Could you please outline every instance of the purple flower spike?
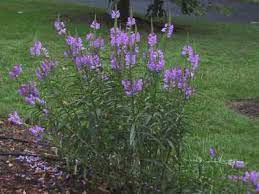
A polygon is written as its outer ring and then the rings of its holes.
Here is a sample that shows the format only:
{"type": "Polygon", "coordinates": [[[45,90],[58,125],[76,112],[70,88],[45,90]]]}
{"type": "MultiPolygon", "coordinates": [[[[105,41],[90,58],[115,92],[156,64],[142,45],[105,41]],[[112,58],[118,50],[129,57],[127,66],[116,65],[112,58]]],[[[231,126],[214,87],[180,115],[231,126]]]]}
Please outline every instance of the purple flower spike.
{"type": "Polygon", "coordinates": [[[228,179],[232,181],[236,181],[240,180],[241,177],[237,175],[228,175],[228,179]]]}
{"type": "Polygon", "coordinates": [[[14,112],[9,114],[9,116],[8,121],[16,125],[22,125],[23,123],[22,119],[21,119],[16,111],[14,112]]]}
{"type": "Polygon", "coordinates": [[[90,26],[91,28],[96,30],[100,29],[100,25],[95,19],[90,26]]]}
{"type": "Polygon", "coordinates": [[[115,46],[115,45],[119,46],[121,43],[121,33],[122,33],[120,29],[118,28],[111,28],[110,31],[110,36],[111,42],[110,40],[111,46],[115,46]]]}
{"type": "Polygon", "coordinates": [[[194,53],[193,55],[190,55],[188,60],[190,61],[192,67],[192,71],[193,73],[197,70],[199,66],[199,62],[200,58],[199,55],[194,53]]]}
{"type": "Polygon", "coordinates": [[[43,114],[48,115],[49,111],[48,109],[43,109],[42,112],[43,114]]]}
{"type": "Polygon", "coordinates": [[[94,34],[92,33],[88,33],[86,36],[86,40],[89,41],[95,40],[94,39],[94,34]]]}
{"type": "Polygon", "coordinates": [[[132,33],[129,37],[129,45],[132,46],[136,43],[139,42],[140,42],[140,35],[137,31],[136,33],[132,33]]]}
{"type": "Polygon", "coordinates": [[[40,105],[44,105],[46,103],[42,98],[41,100],[40,95],[35,83],[33,82],[29,82],[29,83],[21,85],[19,89],[18,88],[18,92],[20,95],[25,97],[25,102],[31,105],[40,104],[40,105]]]}
{"type": "Polygon", "coordinates": [[[99,37],[100,38],[98,38],[91,43],[90,46],[91,46],[96,49],[103,48],[105,43],[104,44],[104,39],[99,37]]]}
{"type": "Polygon", "coordinates": [[[184,46],[182,50],[182,54],[183,56],[188,55],[189,56],[193,55],[194,51],[191,45],[188,45],[184,46]]]}
{"type": "Polygon", "coordinates": [[[47,103],[42,99],[41,99],[38,97],[32,96],[34,95],[30,95],[26,97],[25,98],[25,102],[31,105],[39,104],[40,105],[44,105],[47,103]]]}
{"type": "Polygon", "coordinates": [[[109,80],[110,78],[108,74],[102,74],[102,80],[105,81],[109,80]]]}
{"type": "Polygon", "coordinates": [[[148,63],[147,65],[149,70],[157,72],[159,72],[163,69],[165,64],[164,55],[162,51],[160,50],[156,50],[150,49],[149,54],[149,58],[148,63]]]}
{"type": "Polygon", "coordinates": [[[66,39],[66,42],[67,44],[70,48],[69,52],[68,50],[67,53],[69,55],[75,56],[77,55],[84,49],[83,44],[83,42],[81,38],[79,37],[68,36],[66,39]]]}
{"type": "Polygon", "coordinates": [[[129,52],[131,51],[127,52],[125,55],[125,58],[126,66],[131,67],[136,64],[137,57],[137,53],[135,52],[129,52]]]}
{"type": "Polygon", "coordinates": [[[41,80],[49,74],[52,69],[56,66],[56,62],[54,61],[48,60],[44,60],[39,68],[36,69],[36,76],[37,76],[39,80],[41,80]]]}
{"type": "Polygon", "coordinates": [[[127,22],[127,26],[130,27],[135,25],[136,23],[136,21],[134,17],[128,17],[127,22]]]}
{"type": "Polygon", "coordinates": [[[215,158],[216,156],[216,149],[212,147],[209,149],[209,151],[211,158],[215,158]]]}
{"type": "Polygon", "coordinates": [[[9,77],[12,79],[17,78],[22,72],[22,65],[18,64],[14,65],[12,69],[9,73],[9,77]]]}
{"type": "Polygon", "coordinates": [[[38,136],[46,129],[37,125],[34,126],[28,129],[31,134],[35,136],[38,136]]]}
{"type": "Polygon", "coordinates": [[[188,81],[190,77],[191,74],[189,69],[184,69],[177,67],[179,68],[172,68],[168,70],[165,71],[164,76],[164,88],[167,90],[174,88],[176,88],[180,90],[185,96],[186,99],[190,99],[188,98],[193,94],[193,90],[189,85],[188,81]]]}
{"type": "Polygon", "coordinates": [[[40,56],[42,48],[42,43],[39,41],[35,41],[33,45],[34,46],[30,48],[30,54],[33,56],[40,56]]]}
{"type": "Polygon", "coordinates": [[[54,26],[56,30],[59,35],[65,35],[66,34],[66,30],[65,25],[63,22],[58,19],[54,22],[54,26]]]}
{"type": "Polygon", "coordinates": [[[194,77],[194,75],[197,70],[199,66],[199,63],[200,59],[199,55],[194,52],[194,50],[191,45],[188,45],[184,46],[182,50],[182,54],[183,56],[187,56],[187,60],[190,62],[191,66],[191,77],[194,77]]]}
{"type": "Polygon", "coordinates": [[[112,10],[111,15],[112,19],[116,19],[120,17],[120,14],[119,10],[112,10]]]}
{"type": "MultiPolygon", "coordinates": [[[[259,172],[257,171],[246,171],[243,176],[237,175],[230,175],[228,176],[230,180],[235,181],[243,181],[244,185],[245,183],[246,185],[249,190],[247,190],[247,194],[249,193],[250,194],[255,193],[259,193],[259,172]]],[[[243,161],[230,161],[229,163],[232,165],[236,165],[244,167],[243,161]]]]}
{"type": "Polygon", "coordinates": [[[102,64],[101,63],[100,57],[97,55],[84,55],[82,56],[76,57],[75,61],[76,67],[77,65],[78,70],[80,70],[85,67],[86,67],[92,70],[95,70],[101,67],[102,64]]]}
{"type": "Polygon", "coordinates": [[[30,95],[30,94],[34,96],[39,97],[39,92],[37,88],[36,89],[36,85],[35,82],[29,82],[29,83],[21,85],[22,86],[18,89],[18,93],[22,96],[26,96],[25,97],[30,95]]]}
{"type": "Polygon", "coordinates": [[[116,55],[111,55],[110,61],[110,65],[112,69],[117,70],[121,69],[120,68],[119,62],[118,62],[116,57],[114,56],[116,55]]]}
{"type": "Polygon", "coordinates": [[[164,27],[163,27],[161,31],[165,33],[166,31],[167,33],[167,37],[170,38],[171,38],[174,30],[174,26],[175,25],[166,23],[164,27]]]}
{"type": "Polygon", "coordinates": [[[186,89],[185,87],[185,93],[186,99],[189,99],[190,97],[193,93],[193,89],[191,87],[187,87],[186,89]]]}
{"type": "Polygon", "coordinates": [[[66,41],[67,45],[71,46],[76,42],[76,38],[75,38],[72,36],[67,36],[66,41]]]}
{"type": "Polygon", "coordinates": [[[140,92],[141,90],[142,92],[143,86],[143,80],[141,79],[139,79],[133,82],[129,80],[122,80],[122,84],[125,92],[127,96],[131,97],[140,92]]]}
{"type": "Polygon", "coordinates": [[[244,161],[237,161],[239,160],[236,161],[232,160],[234,161],[229,161],[229,165],[233,167],[231,168],[244,168],[245,166],[245,165],[244,161]]]}
{"type": "Polygon", "coordinates": [[[148,44],[152,47],[157,44],[157,35],[154,33],[150,33],[148,37],[148,44]]]}

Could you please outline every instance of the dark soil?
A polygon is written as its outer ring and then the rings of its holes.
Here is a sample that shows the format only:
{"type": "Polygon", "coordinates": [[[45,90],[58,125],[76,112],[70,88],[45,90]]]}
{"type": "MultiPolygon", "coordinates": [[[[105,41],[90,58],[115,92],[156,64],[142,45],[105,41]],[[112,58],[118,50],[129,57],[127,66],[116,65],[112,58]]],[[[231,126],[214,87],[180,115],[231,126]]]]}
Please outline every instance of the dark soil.
{"type": "MultiPolygon", "coordinates": [[[[120,188],[114,189],[109,187],[108,183],[99,177],[95,177],[92,175],[86,175],[86,177],[79,176],[79,174],[74,175],[74,166],[68,170],[65,160],[56,155],[54,147],[47,142],[41,141],[37,141],[30,135],[26,129],[8,125],[0,120],[0,194],[58,194],[105,194],[109,193],[116,194],[129,194],[133,193],[129,184],[127,188],[120,188]]],[[[145,192],[148,193],[155,193],[153,192],[145,192]]]]}
{"type": "Polygon", "coordinates": [[[259,118],[259,100],[253,99],[251,100],[245,100],[231,101],[229,104],[230,107],[234,110],[243,115],[247,116],[251,118],[259,118]]]}
{"type": "Polygon", "coordinates": [[[34,138],[27,133],[26,130],[9,126],[1,126],[4,128],[8,128],[8,130],[0,129],[0,194],[16,193],[29,194],[27,193],[33,194],[42,193],[46,194],[51,193],[63,193],[67,194],[74,193],[108,193],[100,187],[93,190],[91,182],[76,175],[73,175],[73,172],[68,172],[65,168],[65,161],[56,156],[51,145],[46,144],[46,142],[36,142],[34,138]]]}

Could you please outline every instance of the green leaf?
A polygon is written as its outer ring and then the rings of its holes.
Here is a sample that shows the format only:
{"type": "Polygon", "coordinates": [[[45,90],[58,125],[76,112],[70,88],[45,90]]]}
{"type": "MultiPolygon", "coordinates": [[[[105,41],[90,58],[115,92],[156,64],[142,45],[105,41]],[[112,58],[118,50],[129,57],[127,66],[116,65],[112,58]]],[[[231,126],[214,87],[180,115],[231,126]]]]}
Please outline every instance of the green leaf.
{"type": "Polygon", "coordinates": [[[135,125],[134,123],[131,127],[130,134],[130,144],[131,146],[135,146],[135,125]]]}

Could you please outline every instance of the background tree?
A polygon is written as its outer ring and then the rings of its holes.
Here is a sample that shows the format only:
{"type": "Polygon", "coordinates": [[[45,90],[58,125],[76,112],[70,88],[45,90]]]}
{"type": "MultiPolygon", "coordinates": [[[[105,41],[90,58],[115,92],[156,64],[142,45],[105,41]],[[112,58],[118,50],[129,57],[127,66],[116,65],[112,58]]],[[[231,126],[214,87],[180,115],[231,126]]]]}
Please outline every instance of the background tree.
{"type": "Polygon", "coordinates": [[[159,17],[160,18],[164,16],[166,16],[166,10],[164,8],[164,0],[154,0],[153,3],[151,3],[148,7],[146,15],[147,17],[151,17],[151,16],[155,18],[155,17],[159,17]]]}
{"type": "MultiPolygon", "coordinates": [[[[153,0],[153,2],[148,6],[146,14],[147,17],[161,17],[159,18],[166,16],[166,12],[169,11],[164,9],[164,5],[166,1],[170,1],[176,4],[181,8],[181,12],[184,14],[189,15],[193,14],[194,15],[201,15],[205,14],[207,10],[211,7],[212,7],[212,3],[211,0],[153,0]]],[[[109,0],[110,3],[112,8],[116,5],[121,14],[121,19],[124,20],[130,15],[130,0],[109,0]]]]}
{"type": "Polygon", "coordinates": [[[118,4],[117,4],[119,12],[120,10],[121,15],[120,15],[122,20],[126,20],[127,18],[130,14],[129,11],[130,13],[129,9],[130,11],[130,0],[119,0],[118,4]]]}
{"type": "MultiPolygon", "coordinates": [[[[182,13],[188,15],[192,14],[197,15],[202,15],[206,13],[207,9],[211,7],[212,6],[212,2],[209,0],[205,1],[197,0],[181,0],[181,9],[182,13]]],[[[170,0],[172,1],[174,0],[170,0]]],[[[179,5],[179,2],[178,3],[179,5]]]]}
{"type": "Polygon", "coordinates": [[[190,15],[192,14],[197,15],[201,15],[205,14],[207,10],[212,4],[210,0],[167,0],[153,0],[153,4],[152,2],[148,7],[147,11],[146,16],[151,17],[162,17],[166,16],[167,10],[164,9],[165,6],[164,5],[166,1],[170,1],[175,4],[179,6],[181,8],[181,12],[186,15],[190,15]]]}

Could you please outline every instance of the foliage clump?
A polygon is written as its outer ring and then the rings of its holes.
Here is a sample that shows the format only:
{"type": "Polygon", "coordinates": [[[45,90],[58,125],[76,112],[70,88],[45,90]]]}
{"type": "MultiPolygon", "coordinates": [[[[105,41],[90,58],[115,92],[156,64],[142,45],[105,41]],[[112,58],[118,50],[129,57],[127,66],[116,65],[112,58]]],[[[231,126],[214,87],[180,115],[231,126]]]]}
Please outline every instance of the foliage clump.
{"type": "MultiPolygon", "coordinates": [[[[151,31],[147,38],[146,47],[140,47],[141,41],[141,36],[137,29],[135,17],[131,16],[127,20],[125,29],[120,28],[118,24],[119,12],[116,10],[111,13],[115,25],[110,29],[110,39],[108,44],[100,33],[101,24],[95,18],[90,26],[92,31],[86,34],[85,38],[71,35],[63,22],[59,19],[55,21],[54,26],[59,36],[64,39],[66,47],[63,60],[59,61],[55,60],[41,42],[37,40],[30,49],[30,54],[34,57],[39,57],[42,61],[41,65],[35,69],[35,77],[33,81],[27,81],[19,87],[18,92],[32,108],[33,126],[28,130],[39,138],[43,135],[57,145],[60,154],[67,159],[68,166],[76,166],[76,172],[85,177],[90,177],[94,178],[101,177],[113,188],[137,192],[143,192],[160,190],[164,191],[169,187],[180,188],[180,179],[184,138],[188,130],[185,120],[185,106],[189,102],[194,91],[192,84],[199,64],[199,56],[190,45],[185,45],[180,56],[183,66],[172,66],[171,62],[166,61],[165,51],[159,41],[158,35],[151,31]]],[[[173,36],[174,25],[169,22],[161,30],[164,34],[161,42],[165,42],[173,36]]],[[[10,74],[11,78],[18,79],[23,67],[16,65],[10,74]]],[[[19,117],[15,112],[12,121],[19,117]]],[[[22,124],[20,117],[16,123],[22,124]]]]}

